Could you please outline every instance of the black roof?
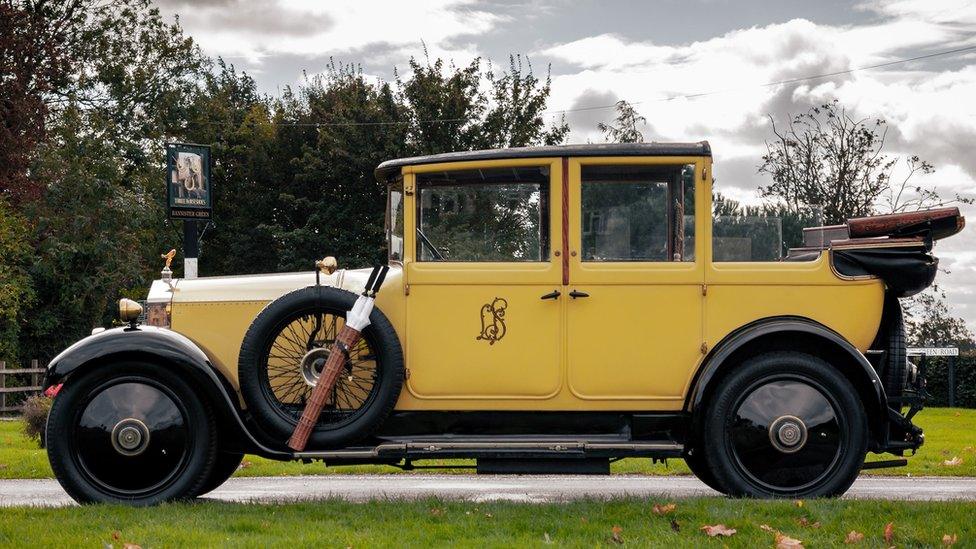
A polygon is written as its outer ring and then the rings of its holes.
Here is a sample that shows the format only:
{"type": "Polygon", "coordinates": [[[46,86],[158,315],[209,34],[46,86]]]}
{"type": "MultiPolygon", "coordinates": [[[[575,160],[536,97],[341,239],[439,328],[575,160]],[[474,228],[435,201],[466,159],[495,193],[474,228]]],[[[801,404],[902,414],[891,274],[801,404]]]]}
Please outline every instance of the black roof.
{"type": "Polygon", "coordinates": [[[456,152],[404,158],[385,161],[376,168],[374,173],[377,180],[383,182],[393,175],[398,174],[401,168],[405,166],[439,163],[467,161],[549,157],[623,156],[711,156],[711,150],[707,141],[691,143],[615,143],[525,147],[456,152]]]}

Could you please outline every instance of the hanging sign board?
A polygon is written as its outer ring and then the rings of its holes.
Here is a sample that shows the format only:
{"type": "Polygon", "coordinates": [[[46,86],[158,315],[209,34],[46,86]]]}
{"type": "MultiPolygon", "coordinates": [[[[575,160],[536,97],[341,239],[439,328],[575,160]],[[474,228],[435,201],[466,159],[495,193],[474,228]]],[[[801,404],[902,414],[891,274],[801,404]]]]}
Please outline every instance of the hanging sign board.
{"type": "Polygon", "coordinates": [[[210,147],[203,145],[175,143],[167,143],[166,148],[166,169],[168,214],[170,218],[189,220],[210,220],[212,212],[212,188],[210,178],[210,147]]]}

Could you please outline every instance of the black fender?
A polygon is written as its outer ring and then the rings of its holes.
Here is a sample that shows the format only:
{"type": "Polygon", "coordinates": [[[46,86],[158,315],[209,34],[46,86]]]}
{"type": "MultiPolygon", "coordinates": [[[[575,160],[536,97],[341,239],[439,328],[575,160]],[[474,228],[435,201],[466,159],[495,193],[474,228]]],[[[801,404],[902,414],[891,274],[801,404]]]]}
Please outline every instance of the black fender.
{"type": "Polygon", "coordinates": [[[224,432],[234,437],[243,450],[268,457],[282,459],[289,458],[290,454],[270,449],[260,442],[247,427],[238,408],[234,391],[213,366],[208,356],[189,338],[172,330],[151,326],[138,326],[110,329],[94,334],[75,343],[59,354],[48,364],[43,389],[68,381],[74,373],[81,374],[101,364],[120,359],[147,359],[180,370],[209,401],[221,427],[232,429],[224,432]]]}
{"type": "Polygon", "coordinates": [[[884,433],[887,420],[887,400],[879,374],[864,355],[840,334],[825,326],[807,318],[790,316],[766,318],[746,325],[728,335],[712,349],[697,372],[691,388],[686,398],[685,407],[686,411],[693,411],[704,403],[711,384],[738,352],[747,349],[750,343],[758,343],[760,339],[772,336],[790,336],[789,343],[780,347],[786,350],[800,346],[801,342],[816,343],[816,352],[829,354],[851,366],[844,374],[854,382],[863,400],[875,433],[884,433]]]}

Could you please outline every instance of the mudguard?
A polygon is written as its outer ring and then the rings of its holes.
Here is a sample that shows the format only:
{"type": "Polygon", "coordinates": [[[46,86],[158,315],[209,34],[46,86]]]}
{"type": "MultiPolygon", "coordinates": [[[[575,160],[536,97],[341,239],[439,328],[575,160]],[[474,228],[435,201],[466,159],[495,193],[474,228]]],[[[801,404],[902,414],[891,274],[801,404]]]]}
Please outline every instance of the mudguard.
{"type": "Polygon", "coordinates": [[[877,412],[879,417],[887,419],[887,401],[882,382],[877,372],[865,356],[855,347],[839,334],[817,322],[802,317],[777,317],[757,321],[743,327],[724,338],[711,352],[700,369],[686,400],[685,409],[691,412],[703,402],[709,384],[725,363],[735,352],[756,339],[775,334],[801,333],[816,337],[835,350],[849,356],[852,363],[857,365],[857,373],[864,375],[871,387],[869,393],[871,400],[865,403],[865,407],[872,406],[877,412]]]}
{"type": "Polygon", "coordinates": [[[44,388],[63,383],[75,372],[82,373],[86,370],[116,359],[149,359],[179,370],[208,398],[221,426],[233,429],[237,439],[243,450],[274,458],[288,458],[289,454],[270,449],[257,440],[242,420],[232,389],[228,387],[215,370],[206,354],[188,338],[171,330],[150,326],[138,326],[110,329],[87,337],[73,344],[54,358],[47,367],[44,388]]]}

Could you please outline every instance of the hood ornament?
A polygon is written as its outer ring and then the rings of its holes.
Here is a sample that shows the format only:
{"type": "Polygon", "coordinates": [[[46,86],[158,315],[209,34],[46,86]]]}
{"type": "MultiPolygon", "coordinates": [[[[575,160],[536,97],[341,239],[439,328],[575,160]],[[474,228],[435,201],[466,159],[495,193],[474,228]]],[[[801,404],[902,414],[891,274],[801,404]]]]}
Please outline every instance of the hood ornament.
{"type": "Polygon", "coordinates": [[[172,278],[171,264],[177,252],[176,249],[172,249],[159,257],[165,259],[165,265],[161,272],[161,280],[168,285],[171,291],[173,289],[172,278]]]}

